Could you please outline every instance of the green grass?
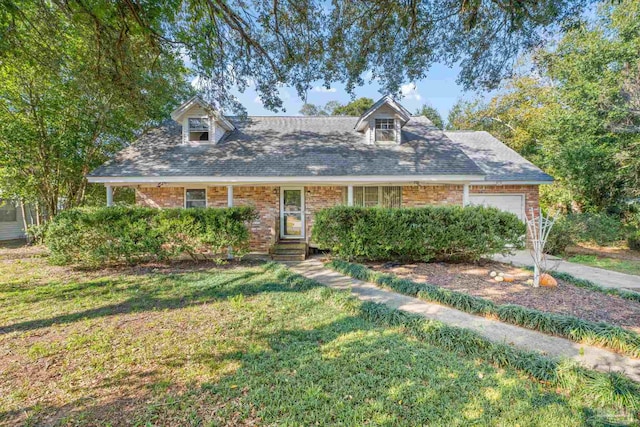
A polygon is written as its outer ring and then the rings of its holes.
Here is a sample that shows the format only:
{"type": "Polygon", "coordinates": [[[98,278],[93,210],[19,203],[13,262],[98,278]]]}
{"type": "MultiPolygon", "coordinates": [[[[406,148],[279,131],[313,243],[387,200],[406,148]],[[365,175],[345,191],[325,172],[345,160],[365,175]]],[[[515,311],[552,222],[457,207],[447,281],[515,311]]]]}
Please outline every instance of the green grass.
{"type": "Polygon", "coordinates": [[[174,272],[127,270],[80,274],[58,269],[49,270],[40,259],[15,263],[0,263],[0,415],[0,424],[51,425],[129,424],[134,425],[325,425],[332,424],[355,425],[586,425],[612,414],[612,407],[625,408],[624,416],[637,409],[637,389],[629,389],[629,382],[614,375],[588,373],[599,388],[590,387],[583,371],[486,341],[471,332],[420,319],[377,305],[359,303],[344,293],[332,291],[271,264],[174,272]],[[590,403],[598,397],[602,404],[590,403]]]}
{"type": "Polygon", "coordinates": [[[609,270],[634,275],[640,275],[640,261],[634,260],[629,260],[601,257],[594,255],[574,255],[567,259],[570,262],[582,264],[590,266],[609,270]]]}
{"type": "Polygon", "coordinates": [[[377,272],[362,265],[339,260],[333,260],[326,265],[335,270],[361,280],[369,281],[403,294],[446,305],[468,313],[485,316],[493,316],[504,322],[509,323],[545,333],[560,336],[581,343],[602,346],[635,357],[640,357],[640,335],[620,327],[602,322],[592,322],[572,316],[544,312],[518,305],[509,304],[499,305],[489,300],[459,292],[446,289],[426,283],[420,283],[405,279],[401,279],[393,274],[377,272]]]}

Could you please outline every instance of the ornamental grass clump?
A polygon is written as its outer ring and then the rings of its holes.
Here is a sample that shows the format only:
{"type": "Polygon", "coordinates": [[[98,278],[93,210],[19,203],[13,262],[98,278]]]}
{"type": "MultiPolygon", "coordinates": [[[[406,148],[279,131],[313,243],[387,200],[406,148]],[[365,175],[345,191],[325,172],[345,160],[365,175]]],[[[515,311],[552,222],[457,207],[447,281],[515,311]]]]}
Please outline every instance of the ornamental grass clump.
{"type": "Polygon", "coordinates": [[[420,283],[405,279],[401,279],[392,274],[376,272],[362,265],[339,260],[333,260],[326,265],[335,270],[360,280],[372,282],[400,293],[445,305],[471,314],[494,317],[504,322],[549,334],[567,338],[576,342],[604,347],[635,357],[640,357],[640,335],[632,331],[603,322],[594,322],[581,319],[574,316],[543,312],[538,310],[512,304],[499,305],[489,300],[459,292],[441,288],[427,283],[420,283]]]}

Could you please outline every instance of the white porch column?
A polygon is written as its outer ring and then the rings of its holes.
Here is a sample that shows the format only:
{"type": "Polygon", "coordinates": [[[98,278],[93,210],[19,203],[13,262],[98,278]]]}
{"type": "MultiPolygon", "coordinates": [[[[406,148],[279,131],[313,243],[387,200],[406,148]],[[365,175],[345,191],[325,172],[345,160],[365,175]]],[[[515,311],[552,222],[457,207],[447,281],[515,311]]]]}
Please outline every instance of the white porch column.
{"type": "Polygon", "coordinates": [[[353,186],[349,184],[348,189],[347,200],[347,204],[348,206],[352,206],[354,205],[353,196],[353,186]]]}
{"type": "Polygon", "coordinates": [[[469,205],[469,184],[464,184],[463,187],[463,207],[469,205]]]}
{"type": "MultiPolygon", "coordinates": [[[[234,206],[233,205],[233,186],[228,184],[227,189],[227,203],[229,208],[234,206]]],[[[231,247],[228,247],[228,251],[227,258],[228,259],[230,260],[234,258],[233,251],[231,247]]]]}
{"type": "Polygon", "coordinates": [[[233,187],[232,185],[228,185],[227,188],[227,199],[228,207],[233,207],[233,187]]]}
{"type": "Polygon", "coordinates": [[[106,190],[106,200],[107,206],[112,206],[113,204],[113,189],[111,185],[107,185],[105,186],[106,190]]]}

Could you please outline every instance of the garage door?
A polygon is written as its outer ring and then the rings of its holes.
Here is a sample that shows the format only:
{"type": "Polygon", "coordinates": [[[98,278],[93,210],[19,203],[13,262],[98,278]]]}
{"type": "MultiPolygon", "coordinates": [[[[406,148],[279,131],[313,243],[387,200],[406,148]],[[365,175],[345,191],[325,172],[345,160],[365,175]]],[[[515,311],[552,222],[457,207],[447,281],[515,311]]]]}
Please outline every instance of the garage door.
{"type": "Polygon", "coordinates": [[[478,195],[471,194],[469,197],[470,204],[475,205],[479,205],[487,207],[494,207],[514,214],[524,221],[524,195],[506,195],[502,194],[498,195],[486,194],[476,194],[478,195]]]}

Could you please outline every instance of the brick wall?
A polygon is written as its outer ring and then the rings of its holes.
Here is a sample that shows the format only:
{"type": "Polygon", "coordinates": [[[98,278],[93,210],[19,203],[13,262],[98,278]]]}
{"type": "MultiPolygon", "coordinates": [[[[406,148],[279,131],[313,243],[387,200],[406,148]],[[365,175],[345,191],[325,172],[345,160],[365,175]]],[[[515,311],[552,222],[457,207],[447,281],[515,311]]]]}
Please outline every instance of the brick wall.
{"type": "Polygon", "coordinates": [[[462,205],[463,195],[463,185],[424,185],[422,186],[403,186],[402,193],[402,207],[421,207],[427,205],[462,205]]]}
{"type": "Polygon", "coordinates": [[[528,216],[531,208],[537,211],[539,208],[539,187],[536,185],[488,185],[484,186],[470,186],[470,194],[524,194],[525,198],[525,212],[528,216]]]}
{"type": "MultiPolygon", "coordinates": [[[[253,205],[258,213],[258,219],[251,224],[251,250],[266,253],[274,240],[278,238],[280,207],[280,186],[239,186],[234,188],[234,206],[253,205]]],[[[404,186],[402,192],[402,207],[418,207],[428,205],[462,205],[463,185],[425,185],[423,186],[404,186]]],[[[307,237],[310,238],[315,212],[321,209],[341,204],[346,190],[345,186],[306,186],[305,191],[305,216],[307,237]]],[[[184,187],[141,187],[136,189],[136,202],[140,205],[160,208],[184,206],[184,187]]],[[[527,212],[532,207],[538,210],[539,204],[538,185],[506,185],[504,186],[471,186],[469,194],[507,194],[511,193],[524,194],[527,212]]],[[[227,186],[207,186],[207,202],[209,207],[227,207],[227,186]]]]}
{"type": "Polygon", "coordinates": [[[143,206],[158,208],[179,207],[184,207],[184,187],[141,187],[135,189],[136,204],[143,206]]]}
{"type": "Polygon", "coordinates": [[[308,242],[310,239],[315,213],[321,209],[342,204],[344,195],[343,194],[347,191],[346,187],[340,186],[307,186],[305,189],[305,210],[306,232],[308,242]]]}

